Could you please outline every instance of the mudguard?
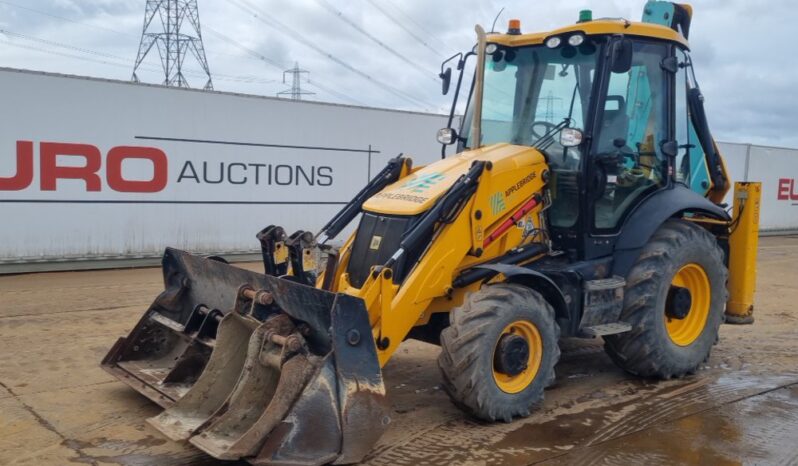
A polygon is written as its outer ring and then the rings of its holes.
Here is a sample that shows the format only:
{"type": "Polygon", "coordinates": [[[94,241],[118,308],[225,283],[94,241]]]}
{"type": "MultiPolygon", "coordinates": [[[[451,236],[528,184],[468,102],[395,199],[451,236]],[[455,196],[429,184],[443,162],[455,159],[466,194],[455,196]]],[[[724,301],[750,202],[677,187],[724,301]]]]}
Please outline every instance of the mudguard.
{"type": "Polygon", "coordinates": [[[661,225],[670,218],[679,217],[686,213],[693,214],[702,214],[715,219],[729,221],[730,217],[723,208],[681,184],[676,184],[672,188],[658,191],[639,204],[627,219],[621,229],[621,233],[615,244],[614,257],[612,275],[626,277],[642,248],[661,225]]]}

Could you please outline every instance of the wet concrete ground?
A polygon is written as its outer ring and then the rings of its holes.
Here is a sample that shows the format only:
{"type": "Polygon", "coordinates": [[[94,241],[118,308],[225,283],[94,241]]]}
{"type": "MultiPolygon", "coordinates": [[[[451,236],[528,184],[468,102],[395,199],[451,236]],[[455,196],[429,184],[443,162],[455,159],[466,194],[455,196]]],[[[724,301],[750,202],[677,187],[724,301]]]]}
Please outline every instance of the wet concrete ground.
{"type": "MultiPolygon", "coordinates": [[[[366,460],[371,465],[596,464],[798,464],[798,265],[798,238],[763,238],[760,251],[756,322],[753,326],[722,326],[720,341],[702,372],[684,379],[659,382],[636,379],[616,368],[604,353],[600,341],[569,340],[562,343],[563,356],[557,368],[557,384],[546,392],[546,401],[532,417],[510,423],[484,424],[468,419],[452,406],[440,388],[436,363],[437,347],[408,341],[384,370],[392,409],[393,424],[366,460]]],[[[143,422],[160,411],[158,407],[99,369],[99,361],[118,336],[126,334],[162,287],[157,268],[93,272],[54,273],[0,277],[0,464],[122,464],[126,465],[213,464],[217,462],[186,445],[170,442],[143,422]]]]}

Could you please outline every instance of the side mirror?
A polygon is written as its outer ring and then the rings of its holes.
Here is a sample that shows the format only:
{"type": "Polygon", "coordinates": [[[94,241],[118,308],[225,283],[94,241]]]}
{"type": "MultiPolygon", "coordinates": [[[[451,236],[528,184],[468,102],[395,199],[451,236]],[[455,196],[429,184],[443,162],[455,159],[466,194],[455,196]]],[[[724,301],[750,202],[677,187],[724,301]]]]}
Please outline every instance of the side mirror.
{"type": "Polygon", "coordinates": [[[563,128],[560,133],[560,144],[564,147],[574,147],[578,146],[582,143],[583,139],[583,134],[581,130],[574,128],[563,128]]]}
{"type": "Polygon", "coordinates": [[[437,131],[437,138],[438,142],[444,145],[449,145],[453,144],[457,141],[458,135],[456,131],[452,128],[443,128],[437,131]]]}
{"type": "Polygon", "coordinates": [[[627,73],[631,69],[633,54],[633,42],[627,38],[621,38],[612,42],[611,51],[611,71],[616,74],[627,73]]]}
{"type": "Polygon", "coordinates": [[[447,95],[450,87],[452,71],[451,66],[443,72],[438,75],[442,80],[442,94],[447,95]]]}

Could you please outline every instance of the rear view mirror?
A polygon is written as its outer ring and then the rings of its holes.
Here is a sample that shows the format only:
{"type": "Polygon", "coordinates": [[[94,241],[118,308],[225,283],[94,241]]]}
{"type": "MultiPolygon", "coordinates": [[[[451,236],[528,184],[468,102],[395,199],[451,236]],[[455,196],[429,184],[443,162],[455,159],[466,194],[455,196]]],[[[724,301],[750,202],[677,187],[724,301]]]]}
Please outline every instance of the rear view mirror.
{"type": "Polygon", "coordinates": [[[447,95],[450,87],[452,71],[451,67],[448,67],[445,71],[439,74],[439,76],[442,80],[442,94],[447,95]]]}
{"type": "Polygon", "coordinates": [[[611,70],[613,73],[620,74],[629,72],[632,66],[633,50],[633,42],[627,38],[621,38],[612,42],[611,51],[611,70]]]}

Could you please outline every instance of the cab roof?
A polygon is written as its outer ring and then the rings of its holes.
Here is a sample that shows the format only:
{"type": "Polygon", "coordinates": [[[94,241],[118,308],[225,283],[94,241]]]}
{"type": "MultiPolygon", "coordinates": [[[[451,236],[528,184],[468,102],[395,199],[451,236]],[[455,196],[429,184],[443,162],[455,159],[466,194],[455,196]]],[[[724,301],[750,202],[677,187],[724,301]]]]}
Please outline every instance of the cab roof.
{"type": "Polygon", "coordinates": [[[600,19],[592,21],[581,22],[550,31],[524,34],[488,34],[488,42],[514,47],[518,46],[542,44],[549,37],[577,32],[581,32],[587,35],[605,35],[620,34],[665,40],[677,43],[689,48],[689,43],[681,34],[671,28],[653,23],[633,22],[623,19],[616,19],[600,19]]]}

